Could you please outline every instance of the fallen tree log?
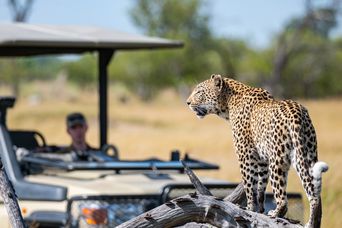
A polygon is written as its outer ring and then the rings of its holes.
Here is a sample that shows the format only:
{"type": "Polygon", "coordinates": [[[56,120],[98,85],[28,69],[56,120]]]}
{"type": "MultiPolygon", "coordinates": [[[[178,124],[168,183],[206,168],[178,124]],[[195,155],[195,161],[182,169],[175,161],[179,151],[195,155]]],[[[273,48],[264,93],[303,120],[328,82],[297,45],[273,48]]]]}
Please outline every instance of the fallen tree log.
{"type": "Polygon", "coordinates": [[[182,161],[185,171],[196,189],[196,192],[185,196],[174,199],[137,217],[118,226],[119,228],[134,227],[193,227],[209,227],[203,224],[209,224],[216,227],[281,227],[298,228],[302,227],[300,224],[291,222],[285,219],[279,218],[271,218],[265,215],[245,210],[233,203],[240,204],[246,199],[242,184],[241,182],[232,193],[223,200],[213,196],[210,192],[201,182],[193,172],[182,161]]]}
{"type": "Polygon", "coordinates": [[[210,224],[210,225],[218,227],[229,227],[233,226],[252,227],[279,227],[298,228],[303,226],[296,224],[291,224],[288,220],[279,218],[274,219],[262,214],[245,210],[234,204],[215,197],[195,193],[174,199],[164,204],[129,221],[118,226],[119,228],[134,227],[172,227],[181,226],[191,222],[210,224]]]}

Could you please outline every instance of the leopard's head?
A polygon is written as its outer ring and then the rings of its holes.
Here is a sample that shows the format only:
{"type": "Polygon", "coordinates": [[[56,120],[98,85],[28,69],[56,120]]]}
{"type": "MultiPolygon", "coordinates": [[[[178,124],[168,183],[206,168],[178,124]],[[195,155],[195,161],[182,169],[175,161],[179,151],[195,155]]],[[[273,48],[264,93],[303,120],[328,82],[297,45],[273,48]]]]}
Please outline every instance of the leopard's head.
{"type": "Polygon", "coordinates": [[[223,101],[226,100],[226,95],[228,87],[225,82],[221,75],[212,74],[209,80],[204,81],[197,85],[187,100],[187,103],[191,110],[195,112],[198,118],[202,118],[208,114],[216,114],[222,117],[226,118],[228,115],[228,110],[226,105],[227,103],[223,101]]]}

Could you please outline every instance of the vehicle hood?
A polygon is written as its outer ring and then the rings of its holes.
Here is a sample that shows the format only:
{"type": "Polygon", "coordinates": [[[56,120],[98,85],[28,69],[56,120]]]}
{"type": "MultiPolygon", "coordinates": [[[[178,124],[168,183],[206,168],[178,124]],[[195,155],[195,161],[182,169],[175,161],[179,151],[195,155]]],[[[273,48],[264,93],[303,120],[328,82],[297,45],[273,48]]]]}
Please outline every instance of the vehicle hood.
{"type": "MultiPolygon", "coordinates": [[[[26,176],[26,181],[63,186],[68,188],[68,197],[79,195],[130,195],[153,194],[160,194],[164,186],[171,184],[181,184],[190,183],[188,176],[180,173],[169,173],[165,172],[161,173],[157,172],[148,172],[140,173],[130,172],[117,174],[112,172],[78,171],[74,172],[55,174],[45,174],[26,176]]],[[[203,178],[199,178],[205,183],[222,183],[222,181],[209,178],[203,178]]]]}

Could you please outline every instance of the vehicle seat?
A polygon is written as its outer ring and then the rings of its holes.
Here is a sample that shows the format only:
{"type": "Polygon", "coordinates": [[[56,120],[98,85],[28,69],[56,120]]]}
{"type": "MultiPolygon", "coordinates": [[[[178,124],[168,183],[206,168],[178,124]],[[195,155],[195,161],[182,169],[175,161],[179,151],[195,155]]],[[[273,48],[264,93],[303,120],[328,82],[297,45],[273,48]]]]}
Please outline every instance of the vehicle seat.
{"type": "Polygon", "coordinates": [[[0,123],[0,151],[1,159],[5,168],[7,174],[13,185],[15,189],[16,194],[20,200],[31,200],[54,201],[64,201],[67,197],[67,188],[63,186],[31,182],[24,179],[23,175],[20,169],[19,164],[13,151],[13,146],[12,142],[11,137],[7,129],[4,125],[0,123]]]}
{"type": "Polygon", "coordinates": [[[13,145],[18,146],[16,147],[21,147],[25,148],[29,150],[33,150],[37,148],[38,147],[45,147],[46,145],[46,141],[44,137],[40,132],[34,131],[14,130],[9,131],[9,132],[13,145]]]}

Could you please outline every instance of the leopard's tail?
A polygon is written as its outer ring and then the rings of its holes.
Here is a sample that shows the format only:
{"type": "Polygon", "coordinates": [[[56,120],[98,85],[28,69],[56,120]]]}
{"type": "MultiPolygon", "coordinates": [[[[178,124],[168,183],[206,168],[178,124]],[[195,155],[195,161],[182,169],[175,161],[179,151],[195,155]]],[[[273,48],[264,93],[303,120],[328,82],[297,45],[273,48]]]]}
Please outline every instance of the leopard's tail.
{"type": "Polygon", "coordinates": [[[300,107],[301,111],[298,115],[298,118],[294,119],[293,125],[291,133],[292,141],[294,149],[295,159],[294,165],[297,172],[301,180],[309,201],[310,205],[310,215],[309,220],[305,226],[306,227],[320,227],[322,215],[321,193],[322,187],[322,173],[328,171],[328,165],[324,162],[318,161],[317,156],[317,145],[316,134],[307,110],[303,107],[300,107]]]}
{"type": "Polygon", "coordinates": [[[325,162],[321,161],[317,161],[312,168],[313,183],[315,192],[317,196],[319,196],[321,192],[322,184],[322,173],[328,171],[329,167],[328,166],[325,162]]]}

